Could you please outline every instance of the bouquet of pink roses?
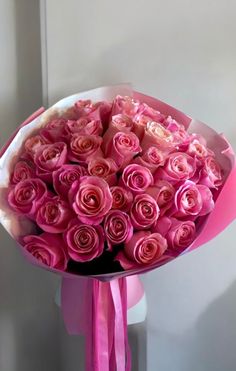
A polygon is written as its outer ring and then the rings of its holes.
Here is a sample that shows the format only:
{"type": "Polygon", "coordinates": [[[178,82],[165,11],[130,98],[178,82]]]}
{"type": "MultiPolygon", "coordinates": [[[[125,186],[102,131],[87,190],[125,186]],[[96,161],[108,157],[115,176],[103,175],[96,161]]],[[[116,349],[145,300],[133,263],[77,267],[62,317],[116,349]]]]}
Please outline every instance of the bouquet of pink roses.
{"type": "Polygon", "coordinates": [[[147,271],[161,266],[179,255],[204,243],[224,229],[235,216],[236,199],[232,200],[228,210],[221,214],[222,209],[228,198],[228,192],[236,183],[236,176],[234,168],[234,154],[225,138],[200,122],[191,119],[179,111],[155,99],[134,92],[127,86],[107,87],[73,96],[61,101],[31,121],[21,126],[3,149],[0,161],[1,211],[0,215],[2,224],[19,243],[24,253],[33,263],[63,274],[62,299],[62,308],[68,329],[73,333],[76,319],[72,309],[75,291],[75,283],[78,297],[83,291],[85,305],[82,313],[87,319],[87,370],[130,370],[130,360],[127,344],[126,323],[127,299],[126,276],[147,271]]]}

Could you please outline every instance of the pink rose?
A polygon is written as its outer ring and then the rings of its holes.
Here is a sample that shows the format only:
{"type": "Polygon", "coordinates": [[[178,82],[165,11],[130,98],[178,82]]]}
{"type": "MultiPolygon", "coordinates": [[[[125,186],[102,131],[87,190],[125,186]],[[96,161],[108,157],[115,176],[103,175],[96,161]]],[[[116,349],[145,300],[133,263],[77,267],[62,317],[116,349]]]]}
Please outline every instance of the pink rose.
{"type": "Polygon", "coordinates": [[[199,183],[203,184],[211,188],[217,188],[222,185],[223,181],[222,171],[220,166],[219,164],[214,157],[208,156],[208,157],[204,159],[203,168],[200,172],[200,176],[199,183]]]}
{"type": "Polygon", "coordinates": [[[133,161],[133,162],[141,165],[148,168],[151,172],[152,174],[156,171],[158,167],[163,165],[166,157],[164,153],[157,149],[157,147],[152,146],[147,149],[147,151],[141,156],[137,156],[133,161]]]}
{"type": "Polygon", "coordinates": [[[112,116],[111,120],[106,131],[103,136],[103,141],[104,151],[106,151],[110,141],[114,136],[116,133],[121,132],[130,132],[133,126],[133,122],[131,118],[128,116],[122,114],[119,114],[112,116]]]}
{"type": "Polygon", "coordinates": [[[168,152],[169,152],[174,149],[176,143],[174,141],[174,137],[172,133],[168,130],[161,124],[157,122],[153,121],[149,121],[146,126],[143,139],[141,143],[142,148],[145,152],[150,146],[157,146],[157,148],[163,151],[168,152]]]}
{"type": "Polygon", "coordinates": [[[36,167],[36,175],[46,181],[51,182],[52,180],[52,172],[58,169],[67,162],[67,148],[66,144],[62,142],[59,142],[54,144],[49,144],[39,147],[34,156],[34,160],[36,167]]]}
{"type": "Polygon", "coordinates": [[[174,142],[179,143],[181,143],[189,138],[189,135],[184,127],[185,126],[179,123],[170,116],[169,116],[165,118],[163,122],[163,126],[172,133],[173,133],[174,141],[174,142]]]}
{"type": "Polygon", "coordinates": [[[78,165],[77,165],[66,164],[62,166],[57,170],[53,172],[53,184],[54,188],[58,195],[59,195],[64,198],[68,198],[68,193],[70,189],[72,184],[76,181],[80,179],[80,177],[87,175],[88,173],[86,168],[82,166],[78,165]]]}
{"type": "Polygon", "coordinates": [[[16,184],[21,181],[27,179],[34,178],[35,176],[35,172],[33,168],[29,162],[24,161],[20,161],[16,163],[13,173],[11,175],[11,182],[12,184],[16,184]]]}
{"type": "Polygon", "coordinates": [[[129,211],[132,203],[133,201],[133,193],[128,190],[122,187],[118,186],[114,186],[110,188],[111,193],[113,198],[112,209],[117,209],[121,210],[125,212],[129,211]]]}
{"type": "Polygon", "coordinates": [[[166,211],[168,209],[172,206],[174,200],[175,190],[173,186],[167,181],[163,180],[160,180],[156,181],[154,186],[147,188],[146,192],[154,198],[161,210],[160,211],[161,215],[163,215],[166,211]]]}
{"type": "Polygon", "coordinates": [[[119,210],[111,210],[106,216],[104,220],[104,231],[107,239],[108,245],[111,250],[113,244],[114,245],[118,245],[122,243],[127,242],[129,241],[133,234],[133,227],[131,223],[129,215],[119,210]]]}
{"type": "Polygon", "coordinates": [[[155,222],[158,219],[160,212],[159,208],[154,198],[147,194],[140,194],[135,196],[130,212],[130,216],[132,221],[132,223],[135,229],[147,229],[151,227],[155,222]]]}
{"type": "Polygon", "coordinates": [[[15,211],[22,214],[25,214],[30,217],[34,217],[35,214],[47,195],[47,188],[44,182],[39,179],[27,179],[21,181],[9,192],[8,197],[8,202],[10,207],[15,211]]]}
{"type": "Polygon", "coordinates": [[[91,120],[91,118],[87,117],[83,117],[77,120],[68,120],[66,124],[66,130],[68,134],[71,134],[78,133],[82,135],[101,135],[103,131],[103,127],[101,121],[99,120],[91,120]]]}
{"type": "Polygon", "coordinates": [[[161,123],[164,121],[165,117],[165,115],[156,110],[145,103],[141,103],[139,107],[138,113],[143,115],[147,117],[149,117],[149,121],[155,121],[161,123]]]}
{"type": "Polygon", "coordinates": [[[102,178],[108,182],[109,186],[111,186],[115,185],[117,181],[117,180],[116,172],[118,171],[118,167],[114,161],[110,158],[93,158],[89,161],[88,166],[88,171],[90,175],[97,176],[102,178]]]}
{"type": "Polygon", "coordinates": [[[107,123],[111,112],[111,104],[108,102],[103,101],[103,102],[92,103],[92,101],[90,100],[80,100],[75,103],[74,108],[75,117],[80,118],[88,115],[88,117],[94,120],[101,120],[103,124],[105,127],[107,123]]]}
{"type": "Polygon", "coordinates": [[[124,114],[130,117],[132,117],[137,113],[140,106],[140,102],[136,100],[135,101],[132,97],[126,96],[122,96],[118,95],[113,102],[112,111],[112,116],[118,114],[124,114]]]}
{"type": "Polygon", "coordinates": [[[46,139],[39,135],[36,135],[29,138],[25,141],[24,146],[26,153],[27,154],[32,158],[33,158],[37,150],[43,145],[48,143],[48,141],[46,139]]]}
{"type": "Polygon", "coordinates": [[[142,140],[144,136],[145,131],[148,122],[149,122],[153,120],[148,116],[142,115],[144,114],[136,114],[133,119],[134,122],[133,131],[137,136],[140,140],[142,140]]]}
{"type": "Polygon", "coordinates": [[[63,141],[63,137],[64,139],[66,136],[66,132],[65,128],[66,128],[67,119],[61,118],[56,118],[51,121],[40,131],[40,135],[48,141],[53,143],[63,141]]]}
{"type": "Polygon", "coordinates": [[[143,193],[147,188],[153,184],[153,177],[149,169],[148,169],[143,166],[136,164],[127,165],[122,174],[121,183],[135,194],[139,193],[143,193]]]}
{"type": "Polygon", "coordinates": [[[109,187],[106,181],[101,178],[92,176],[87,176],[80,178],[80,180],[72,184],[71,189],[69,193],[69,198],[72,204],[73,208],[81,222],[86,224],[90,224],[97,225],[101,223],[104,217],[108,212],[111,209],[113,200],[109,187]]]}
{"type": "Polygon", "coordinates": [[[104,247],[104,241],[105,241],[103,228],[99,225],[94,226],[83,224],[77,220],[73,219],[69,225],[67,230],[64,235],[65,240],[67,245],[68,254],[72,260],[79,262],[87,262],[92,260],[98,257],[103,253],[104,247]]]}
{"type": "Polygon", "coordinates": [[[103,154],[101,149],[102,139],[100,136],[92,135],[81,135],[77,133],[77,134],[72,135],[70,143],[70,147],[69,151],[68,156],[69,159],[74,162],[85,163],[89,161],[91,157],[103,157],[103,154]]]}
{"type": "Polygon", "coordinates": [[[163,168],[158,168],[154,175],[154,180],[164,179],[174,184],[180,181],[186,180],[192,178],[196,170],[196,163],[195,159],[185,153],[177,152],[173,153],[171,153],[167,158],[165,164],[163,168]]]}
{"type": "Polygon", "coordinates": [[[54,197],[46,198],[43,203],[41,207],[37,210],[36,222],[39,227],[46,232],[53,233],[60,233],[64,232],[67,228],[69,222],[74,215],[68,203],[63,200],[60,197],[56,196],[54,197]]]}
{"type": "Polygon", "coordinates": [[[208,151],[207,147],[203,144],[197,139],[192,138],[192,139],[189,144],[187,149],[187,153],[192,156],[199,158],[197,159],[202,159],[208,156],[208,151]]]}
{"type": "Polygon", "coordinates": [[[207,186],[203,185],[196,184],[190,181],[186,181],[183,185],[179,187],[175,195],[175,211],[172,215],[178,218],[189,216],[187,217],[193,217],[194,219],[198,216],[202,216],[207,214],[211,212],[214,207],[214,203],[212,194],[210,190],[207,186]]]}
{"type": "Polygon", "coordinates": [[[124,133],[126,132],[119,132],[109,139],[111,140],[107,142],[105,146],[105,153],[107,157],[110,157],[114,159],[118,166],[123,168],[128,164],[129,164],[132,158],[140,152],[141,152],[141,149],[138,138],[134,133],[130,132],[124,133]]]}
{"type": "Polygon", "coordinates": [[[164,256],[163,255],[167,248],[167,242],[165,238],[158,233],[153,233],[146,231],[139,231],[134,234],[130,241],[126,243],[124,247],[124,251],[118,253],[117,258],[121,265],[125,270],[154,264],[163,260],[164,256]]]}
{"type": "Polygon", "coordinates": [[[49,233],[44,233],[38,236],[32,235],[26,236],[23,238],[24,244],[24,248],[40,262],[52,268],[58,269],[62,271],[66,270],[68,261],[67,257],[65,253],[65,245],[63,239],[60,235],[57,235],[49,233]]]}

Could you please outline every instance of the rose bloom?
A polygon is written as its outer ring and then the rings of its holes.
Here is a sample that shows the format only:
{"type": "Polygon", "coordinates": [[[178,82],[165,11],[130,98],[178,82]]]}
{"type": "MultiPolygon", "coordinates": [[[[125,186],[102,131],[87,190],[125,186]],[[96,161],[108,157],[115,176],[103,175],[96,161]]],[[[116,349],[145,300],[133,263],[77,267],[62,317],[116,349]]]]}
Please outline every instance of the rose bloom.
{"type": "Polygon", "coordinates": [[[149,121],[155,121],[161,123],[164,121],[165,117],[165,115],[156,110],[145,103],[141,103],[139,107],[138,113],[143,115],[147,117],[149,117],[149,121]]]}
{"type": "Polygon", "coordinates": [[[131,118],[130,117],[123,114],[118,114],[113,116],[112,116],[107,129],[103,136],[103,143],[104,151],[106,151],[110,141],[114,136],[116,133],[121,132],[130,132],[133,127],[133,122],[131,118]]]}
{"type": "Polygon", "coordinates": [[[185,153],[178,152],[174,152],[169,155],[166,160],[165,164],[163,168],[158,168],[154,175],[154,180],[164,179],[174,184],[180,181],[186,180],[191,178],[193,177],[196,170],[196,163],[195,159],[185,153]]]}
{"type": "Polygon", "coordinates": [[[78,180],[83,176],[88,175],[87,169],[85,167],[78,165],[66,164],[62,166],[57,170],[53,172],[53,186],[58,195],[59,195],[64,198],[68,198],[68,193],[73,183],[78,180]]]}
{"type": "Polygon", "coordinates": [[[9,205],[12,209],[18,213],[24,214],[32,218],[34,217],[38,209],[43,202],[47,194],[47,188],[45,184],[42,180],[38,179],[27,179],[19,182],[15,187],[11,189],[8,195],[8,201],[9,205]]]}
{"type": "Polygon", "coordinates": [[[133,161],[133,163],[136,163],[141,165],[147,168],[151,171],[152,174],[156,171],[158,167],[163,165],[164,164],[166,155],[164,153],[157,149],[157,147],[152,146],[147,149],[147,151],[141,156],[137,156],[133,161]]]}
{"type": "Polygon", "coordinates": [[[133,195],[131,191],[120,186],[114,186],[110,188],[111,193],[113,198],[112,209],[118,209],[126,212],[130,210],[131,205],[133,201],[133,195]]]}
{"type": "Polygon", "coordinates": [[[151,227],[155,222],[158,219],[160,212],[159,208],[154,198],[147,194],[140,194],[135,196],[134,201],[131,207],[130,214],[130,215],[134,228],[139,229],[147,229],[151,227]]]}
{"type": "Polygon", "coordinates": [[[188,146],[187,153],[192,156],[196,156],[197,158],[202,159],[208,156],[208,151],[207,147],[203,144],[197,139],[192,139],[189,144],[188,146]]]}
{"type": "Polygon", "coordinates": [[[52,180],[52,172],[58,169],[67,162],[67,148],[66,144],[62,142],[59,142],[54,144],[49,144],[41,146],[36,152],[34,158],[35,163],[36,167],[36,175],[43,179],[43,180],[51,182],[52,180]]]}
{"type": "Polygon", "coordinates": [[[34,178],[35,176],[35,172],[33,168],[31,163],[24,161],[20,161],[16,163],[12,174],[11,175],[11,182],[12,184],[16,184],[21,181],[27,179],[34,178]]]}
{"type": "Polygon", "coordinates": [[[64,234],[64,238],[66,242],[68,254],[72,260],[79,262],[87,262],[92,260],[98,257],[103,253],[104,247],[104,241],[105,241],[103,228],[99,225],[93,226],[81,223],[78,219],[73,219],[70,223],[67,230],[64,234]]]}
{"type": "Polygon", "coordinates": [[[118,114],[124,114],[132,118],[138,111],[139,107],[140,107],[140,103],[138,100],[134,100],[132,97],[126,96],[122,96],[118,95],[113,102],[112,111],[112,116],[118,114]]]}
{"type": "Polygon", "coordinates": [[[147,126],[148,122],[152,121],[152,119],[148,116],[146,116],[142,114],[136,114],[133,119],[134,123],[133,132],[137,135],[140,140],[142,140],[145,132],[145,130],[147,126]]]}
{"type": "Polygon", "coordinates": [[[159,180],[155,182],[154,186],[147,188],[146,192],[154,198],[161,210],[160,211],[161,215],[165,213],[167,209],[168,209],[172,206],[174,199],[175,192],[175,188],[167,181],[163,180],[159,180]]]}
{"type": "Polygon", "coordinates": [[[67,257],[65,253],[65,245],[63,239],[60,235],[57,235],[49,233],[44,233],[38,236],[32,235],[26,236],[23,238],[24,244],[24,248],[41,263],[53,268],[63,271],[65,271],[67,267],[67,263],[68,261],[67,257]]]}
{"type": "Polygon", "coordinates": [[[88,117],[83,117],[77,120],[69,120],[67,121],[65,129],[68,134],[71,134],[78,133],[82,135],[101,135],[103,131],[103,127],[101,121],[99,120],[92,120],[88,117]]]}
{"type": "Polygon", "coordinates": [[[60,233],[64,232],[67,228],[69,222],[74,215],[73,211],[71,210],[70,205],[59,197],[55,196],[56,197],[50,197],[45,199],[42,205],[38,210],[36,218],[36,222],[39,227],[46,232],[53,233],[60,233]]]}
{"type": "Polygon", "coordinates": [[[193,217],[194,219],[198,216],[202,216],[207,214],[211,212],[214,207],[214,203],[212,194],[210,190],[207,186],[193,183],[195,182],[187,181],[177,189],[175,196],[175,211],[172,216],[179,218],[186,217],[193,217]]]}
{"type": "Polygon", "coordinates": [[[153,184],[153,177],[150,171],[150,170],[143,166],[136,164],[131,164],[127,166],[126,167],[122,174],[121,181],[121,185],[123,185],[126,187],[135,194],[139,193],[143,193],[147,188],[153,184]]]}
{"type": "Polygon", "coordinates": [[[163,122],[163,126],[173,134],[174,140],[175,143],[179,144],[189,139],[189,135],[184,126],[185,125],[183,125],[179,123],[170,116],[167,116],[163,122]]]}
{"type": "Polygon", "coordinates": [[[111,250],[112,246],[113,245],[118,245],[129,241],[133,234],[133,227],[131,223],[129,215],[119,210],[111,210],[106,216],[104,220],[104,230],[108,245],[111,250]]]}
{"type": "Polygon", "coordinates": [[[36,151],[43,145],[48,143],[48,141],[46,139],[39,135],[35,135],[27,139],[24,144],[24,148],[27,154],[32,158],[33,158],[36,151]]]}
{"type": "Polygon", "coordinates": [[[68,157],[70,161],[82,163],[82,164],[87,162],[89,161],[91,157],[103,157],[103,154],[101,149],[102,139],[101,137],[94,135],[81,135],[78,133],[71,136],[70,147],[68,154],[68,157]]]}
{"type": "Polygon", "coordinates": [[[123,269],[129,269],[142,267],[152,265],[160,261],[164,258],[163,256],[167,248],[167,242],[165,238],[158,233],[153,233],[146,231],[139,231],[134,234],[130,241],[125,244],[124,249],[124,253],[123,251],[119,253],[116,259],[119,261],[123,269]]]}
{"type": "Polygon", "coordinates": [[[93,158],[89,161],[88,166],[88,173],[91,175],[100,177],[107,181],[110,187],[111,186],[115,185],[117,181],[117,178],[116,173],[118,169],[118,167],[112,158],[93,158]]]}
{"type": "Polygon", "coordinates": [[[172,133],[163,126],[163,125],[159,123],[154,121],[149,121],[146,126],[143,139],[141,143],[142,148],[144,151],[148,149],[151,145],[157,146],[158,149],[168,152],[174,148],[176,143],[174,141],[174,137],[172,133]]]}
{"type": "Polygon", "coordinates": [[[204,159],[203,168],[200,173],[200,178],[198,183],[203,184],[211,188],[217,188],[222,185],[223,181],[222,171],[220,166],[219,164],[214,157],[208,156],[208,157],[204,159]]]}
{"type": "Polygon", "coordinates": [[[66,128],[67,119],[63,118],[57,118],[52,120],[40,131],[40,135],[48,141],[53,143],[63,141],[63,137],[64,139],[66,136],[66,132],[65,128],[66,128]]]}
{"type": "Polygon", "coordinates": [[[106,126],[111,112],[111,103],[105,101],[93,103],[92,102],[91,100],[78,100],[74,105],[74,114],[76,118],[80,118],[86,116],[93,120],[101,120],[104,126],[106,126]]]}
{"type": "Polygon", "coordinates": [[[118,166],[124,168],[129,162],[130,164],[131,159],[140,152],[141,152],[141,149],[138,138],[134,133],[130,132],[124,133],[126,132],[119,132],[114,135],[114,136],[110,138],[110,141],[108,141],[105,147],[105,152],[106,156],[112,158],[116,162],[118,166]]]}
{"type": "Polygon", "coordinates": [[[113,200],[109,187],[106,181],[101,178],[93,176],[87,176],[80,178],[80,180],[72,184],[71,189],[69,193],[69,199],[79,219],[82,223],[89,224],[97,225],[101,223],[104,217],[108,212],[111,209],[113,200]]]}

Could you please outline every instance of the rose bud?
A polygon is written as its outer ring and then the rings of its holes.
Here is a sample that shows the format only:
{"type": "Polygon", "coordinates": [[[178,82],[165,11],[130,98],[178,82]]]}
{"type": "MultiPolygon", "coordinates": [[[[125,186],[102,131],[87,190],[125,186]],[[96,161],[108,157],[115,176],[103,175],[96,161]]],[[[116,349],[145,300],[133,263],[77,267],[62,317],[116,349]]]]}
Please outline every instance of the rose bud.
{"type": "Polygon", "coordinates": [[[77,120],[69,120],[67,121],[65,129],[68,134],[73,134],[78,133],[82,135],[101,135],[103,131],[103,127],[101,121],[99,120],[92,120],[88,117],[83,117],[77,120]]]}
{"type": "Polygon", "coordinates": [[[199,183],[207,186],[211,188],[217,188],[221,186],[223,182],[222,170],[219,164],[214,157],[213,157],[208,156],[210,157],[208,157],[204,159],[203,168],[200,172],[200,176],[199,183]]]}
{"type": "Polygon", "coordinates": [[[105,152],[106,156],[112,158],[116,162],[118,166],[123,168],[128,164],[129,164],[132,158],[140,152],[141,152],[141,149],[138,137],[133,133],[131,132],[123,133],[125,132],[118,132],[107,143],[105,147],[105,152]]]}
{"type": "Polygon", "coordinates": [[[136,100],[135,101],[132,97],[126,96],[122,96],[118,95],[113,102],[112,111],[112,116],[118,114],[124,114],[132,118],[138,111],[138,110],[140,106],[140,102],[136,100]]]}
{"type": "Polygon", "coordinates": [[[28,179],[20,181],[9,193],[8,196],[8,202],[10,207],[15,211],[22,214],[25,214],[30,217],[34,217],[35,214],[47,195],[47,188],[45,184],[42,180],[38,179],[28,179]]]}
{"type": "Polygon", "coordinates": [[[163,168],[158,168],[154,175],[154,181],[161,179],[167,180],[168,181],[174,184],[180,181],[183,181],[189,179],[193,177],[196,170],[196,163],[195,159],[185,153],[177,152],[170,154],[167,158],[165,164],[163,168]]]}
{"type": "Polygon", "coordinates": [[[163,151],[168,152],[172,151],[175,147],[176,143],[174,141],[174,137],[172,133],[168,130],[161,124],[154,121],[149,121],[151,122],[148,122],[146,127],[144,133],[143,139],[141,143],[142,148],[144,151],[148,149],[151,145],[157,146],[158,149],[163,151]]]}
{"type": "Polygon", "coordinates": [[[67,119],[61,118],[56,118],[58,119],[54,119],[47,124],[42,130],[41,128],[40,134],[42,137],[46,139],[46,141],[54,143],[57,142],[63,142],[65,137],[66,137],[66,132],[65,128],[66,128],[67,119]]]}
{"type": "Polygon", "coordinates": [[[41,263],[53,268],[63,271],[65,271],[67,267],[68,260],[65,251],[65,245],[63,239],[60,235],[57,235],[49,233],[44,233],[38,236],[32,235],[26,236],[23,238],[24,244],[24,248],[32,255],[41,263]]]}
{"type": "Polygon", "coordinates": [[[104,235],[103,228],[99,225],[94,226],[83,224],[77,219],[71,221],[66,232],[65,231],[64,238],[66,242],[68,254],[72,260],[79,262],[87,262],[92,260],[98,257],[103,253],[105,240],[104,235]]]}
{"type": "Polygon", "coordinates": [[[101,223],[104,217],[108,212],[111,209],[113,200],[109,187],[106,181],[101,178],[92,176],[87,176],[80,178],[80,180],[73,183],[70,190],[69,195],[69,199],[79,219],[82,223],[89,224],[97,225],[101,223]]]}
{"type": "Polygon", "coordinates": [[[117,209],[121,210],[125,212],[129,211],[132,203],[133,201],[133,194],[129,190],[119,186],[115,186],[110,188],[111,193],[113,198],[112,209],[117,209]]]}
{"type": "Polygon", "coordinates": [[[57,170],[53,172],[53,184],[54,188],[58,195],[59,195],[64,198],[68,198],[68,193],[73,183],[78,180],[83,176],[88,175],[87,169],[85,167],[78,165],[66,164],[62,166],[57,170]]]}
{"type": "Polygon", "coordinates": [[[11,184],[16,184],[23,180],[33,178],[35,178],[35,172],[30,162],[22,161],[20,161],[15,164],[14,170],[11,176],[11,184]]]}
{"type": "Polygon", "coordinates": [[[130,218],[131,216],[132,223],[135,229],[147,229],[151,227],[155,222],[158,219],[160,212],[159,208],[154,198],[147,194],[140,194],[135,196],[134,201],[131,207],[130,214],[130,218]]]}
{"type": "Polygon", "coordinates": [[[161,215],[163,215],[166,211],[168,209],[172,206],[174,199],[175,192],[175,188],[167,181],[163,180],[159,180],[155,182],[154,186],[147,188],[146,192],[154,198],[161,210],[160,211],[161,215]]]}
{"type": "Polygon", "coordinates": [[[158,167],[163,165],[165,161],[166,155],[162,152],[157,149],[157,147],[151,146],[152,147],[148,148],[146,152],[141,156],[137,156],[133,161],[133,163],[136,163],[141,165],[147,168],[151,171],[152,175],[156,171],[158,167]]]}
{"type": "Polygon", "coordinates": [[[111,186],[115,185],[117,181],[116,171],[117,172],[118,171],[118,167],[114,161],[110,158],[92,158],[88,163],[88,173],[91,175],[100,177],[107,181],[110,187],[111,186]]]}
{"type": "Polygon", "coordinates": [[[121,181],[121,185],[123,185],[126,187],[135,194],[139,193],[143,193],[147,188],[153,184],[153,177],[149,169],[148,169],[143,166],[136,164],[129,164],[131,165],[126,166],[122,174],[121,181]]]}
{"type": "Polygon", "coordinates": [[[104,230],[105,234],[108,244],[109,249],[112,249],[112,245],[118,245],[122,243],[127,242],[129,241],[133,234],[133,227],[131,223],[129,215],[119,210],[111,210],[106,216],[104,220],[104,230]]]}
{"type": "Polygon", "coordinates": [[[28,154],[30,158],[34,158],[34,156],[37,150],[43,145],[47,144],[48,142],[46,139],[39,135],[36,135],[29,138],[25,141],[24,146],[26,153],[27,154],[28,154]]]}
{"type": "Polygon", "coordinates": [[[146,231],[139,231],[134,234],[130,241],[126,243],[124,247],[124,251],[119,252],[116,258],[120,263],[123,269],[128,270],[126,269],[138,268],[155,264],[165,259],[163,255],[167,248],[167,242],[165,238],[158,233],[153,233],[146,231]]]}
{"type": "Polygon", "coordinates": [[[44,145],[39,148],[35,154],[34,160],[36,167],[36,175],[48,182],[52,182],[52,172],[58,169],[66,163],[67,157],[67,148],[66,144],[62,142],[57,142],[59,143],[44,145]]]}
{"type": "Polygon", "coordinates": [[[104,151],[106,151],[106,149],[109,144],[111,138],[113,138],[116,133],[121,132],[130,132],[133,126],[133,122],[131,118],[128,116],[122,114],[118,114],[114,116],[112,116],[112,117],[107,130],[106,131],[103,136],[103,143],[104,151]]]}
{"type": "Polygon", "coordinates": [[[69,204],[57,196],[54,197],[46,198],[43,203],[41,207],[38,209],[36,217],[36,222],[39,227],[46,232],[53,233],[60,233],[64,232],[67,228],[70,220],[73,218],[74,214],[69,205],[69,204]]]}
{"type": "Polygon", "coordinates": [[[94,135],[81,135],[78,133],[71,136],[70,147],[68,154],[68,157],[70,161],[77,162],[84,164],[89,161],[92,157],[103,157],[103,154],[101,149],[102,139],[101,137],[94,135]]]}

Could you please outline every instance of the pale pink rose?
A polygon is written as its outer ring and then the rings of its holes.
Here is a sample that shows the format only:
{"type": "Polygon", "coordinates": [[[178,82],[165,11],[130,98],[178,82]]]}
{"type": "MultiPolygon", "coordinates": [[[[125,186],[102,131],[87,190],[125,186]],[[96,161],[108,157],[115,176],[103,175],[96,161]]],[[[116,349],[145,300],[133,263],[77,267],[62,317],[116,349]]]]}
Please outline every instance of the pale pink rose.
{"type": "Polygon", "coordinates": [[[58,169],[59,170],[53,172],[53,184],[54,188],[58,195],[59,195],[64,198],[68,198],[68,193],[71,188],[71,186],[74,182],[78,180],[83,176],[88,175],[88,171],[85,167],[78,165],[66,164],[62,166],[58,169]]]}
{"type": "Polygon", "coordinates": [[[166,154],[159,150],[158,149],[158,148],[154,146],[150,146],[142,156],[137,156],[133,161],[133,163],[136,163],[141,165],[147,168],[151,171],[152,174],[156,171],[158,167],[163,165],[165,161],[166,155],[166,154]]]}
{"type": "Polygon", "coordinates": [[[77,219],[73,219],[70,223],[67,230],[64,234],[64,238],[66,242],[68,254],[72,260],[79,262],[87,262],[92,260],[98,257],[103,253],[104,249],[104,241],[105,241],[103,228],[99,225],[94,226],[90,225],[83,224],[77,219]]]}
{"type": "Polygon", "coordinates": [[[118,253],[116,258],[120,263],[123,269],[141,268],[142,267],[152,265],[161,261],[164,254],[167,248],[167,242],[165,238],[158,233],[153,233],[146,231],[139,231],[134,234],[130,241],[126,243],[124,247],[124,251],[118,253]]]}
{"type": "Polygon", "coordinates": [[[133,133],[131,132],[123,133],[125,132],[117,132],[106,144],[105,149],[105,153],[106,157],[108,157],[112,158],[116,162],[119,167],[123,168],[128,164],[129,164],[132,158],[140,152],[141,152],[141,149],[138,137],[133,133]]]}
{"type": "Polygon", "coordinates": [[[38,236],[32,235],[26,236],[23,238],[24,244],[24,248],[40,262],[51,268],[54,268],[62,271],[66,271],[68,260],[65,251],[65,245],[62,236],[49,233],[44,233],[38,236]]]}
{"type": "Polygon", "coordinates": [[[69,195],[69,199],[79,219],[82,223],[89,224],[97,225],[101,223],[104,217],[108,212],[111,209],[113,200],[109,187],[107,183],[104,179],[94,176],[87,176],[80,178],[80,180],[73,183],[70,190],[69,195]]]}
{"type": "Polygon", "coordinates": [[[149,169],[143,166],[136,164],[131,164],[127,166],[124,168],[121,179],[121,185],[125,186],[126,187],[135,194],[139,193],[143,193],[147,188],[153,184],[153,177],[149,169]]]}
{"type": "Polygon", "coordinates": [[[174,200],[175,190],[175,189],[172,184],[167,181],[163,180],[159,180],[155,182],[154,186],[147,188],[146,193],[150,194],[155,200],[159,206],[161,215],[163,215],[166,211],[168,209],[172,206],[174,200]]]}
{"type": "Polygon", "coordinates": [[[116,133],[121,132],[130,132],[133,127],[133,123],[132,119],[128,116],[122,114],[118,114],[113,116],[112,116],[107,129],[103,136],[103,143],[104,151],[106,151],[112,138],[113,138],[116,133]]]}
{"type": "Polygon", "coordinates": [[[128,242],[131,238],[133,234],[133,227],[131,223],[129,215],[122,211],[118,210],[113,210],[109,211],[104,220],[104,230],[105,234],[108,244],[109,250],[112,250],[112,245],[117,245],[128,242]]]}
{"type": "Polygon", "coordinates": [[[102,120],[92,120],[88,117],[81,117],[80,119],[76,120],[68,120],[66,124],[66,132],[69,134],[73,134],[78,133],[82,135],[101,135],[103,131],[103,127],[101,121],[102,120]]]}
{"type": "Polygon", "coordinates": [[[21,161],[20,159],[20,161],[16,163],[13,171],[11,175],[11,180],[10,178],[11,184],[16,184],[22,180],[33,178],[35,178],[35,170],[32,163],[28,161],[21,161]]]}
{"type": "Polygon", "coordinates": [[[39,147],[34,156],[34,160],[36,167],[36,175],[48,182],[52,182],[52,173],[57,170],[66,163],[67,159],[67,145],[63,142],[58,142],[54,144],[49,144],[39,147]]]}
{"type": "Polygon", "coordinates": [[[175,212],[171,215],[178,218],[187,217],[191,217],[194,219],[198,216],[202,216],[207,214],[211,212],[214,207],[214,203],[212,194],[210,190],[207,186],[203,185],[196,184],[190,181],[186,181],[183,185],[178,188],[175,195],[175,212]]]}
{"type": "Polygon", "coordinates": [[[174,148],[176,144],[174,140],[174,136],[172,132],[168,130],[160,123],[153,121],[151,121],[147,123],[147,124],[141,144],[143,151],[147,150],[150,146],[157,146],[157,148],[163,151],[168,152],[169,152],[174,149],[174,148]]]}
{"type": "Polygon", "coordinates": [[[43,203],[40,207],[37,212],[36,219],[37,224],[43,231],[51,233],[62,233],[67,229],[69,221],[75,216],[69,204],[59,197],[55,196],[56,197],[49,197],[45,199],[43,203]]]}
{"type": "Polygon", "coordinates": [[[36,151],[43,145],[47,144],[48,142],[47,140],[40,135],[36,135],[27,139],[24,144],[24,148],[27,154],[32,158],[33,158],[36,151]]]}
{"type": "Polygon", "coordinates": [[[116,172],[118,171],[118,167],[113,159],[109,158],[92,158],[88,163],[88,173],[91,175],[100,177],[107,181],[108,182],[109,186],[113,186],[117,183],[117,179],[116,172]]]}
{"type": "Polygon", "coordinates": [[[133,194],[129,190],[124,188],[120,186],[114,186],[110,188],[111,193],[113,198],[112,209],[118,209],[123,211],[126,212],[130,210],[131,205],[133,201],[133,194]]]}
{"type": "Polygon", "coordinates": [[[214,157],[208,156],[208,157],[204,159],[203,168],[200,172],[200,176],[199,183],[207,186],[211,188],[217,188],[221,186],[223,182],[223,177],[222,170],[219,164],[214,157]]]}
{"type": "Polygon", "coordinates": [[[66,136],[66,127],[67,119],[63,118],[58,118],[50,121],[44,128],[40,130],[40,134],[45,140],[53,143],[58,142],[64,141],[64,139],[66,136]]]}
{"type": "Polygon", "coordinates": [[[164,167],[158,168],[154,175],[154,180],[164,179],[174,184],[180,181],[189,179],[193,177],[196,170],[196,160],[187,154],[180,152],[174,152],[169,155],[166,160],[164,167]]]}
{"type": "Polygon", "coordinates": [[[135,229],[148,229],[155,223],[159,216],[160,212],[159,208],[154,198],[152,197],[148,194],[140,194],[135,196],[132,206],[131,205],[130,215],[132,223],[135,229]]]}
{"type": "Polygon", "coordinates": [[[132,118],[138,111],[139,107],[140,107],[140,103],[138,100],[134,100],[132,97],[126,96],[122,96],[118,95],[113,102],[112,111],[112,116],[118,114],[124,114],[132,118]]]}
{"type": "Polygon", "coordinates": [[[42,180],[38,179],[28,179],[18,182],[15,187],[11,189],[8,195],[8,203],[11,208],[18,213],[22,214],[26,214],[28,216],[32,218],[34,217],[38,209],[46,197],[47,195],[47,188],[45,184],[42,180]]]}
{"type": "Polygon", "coordinates": [[[102,139],[100,136],[92,135],[80,135],[78,132],[77,134],[73,134],[70,141],[70,147],[68,153],[68,157],[70,161],[77,162],[83,164],[87,162],[93,157],[103,157],[103,154],[101,149],[102,139]]]}

